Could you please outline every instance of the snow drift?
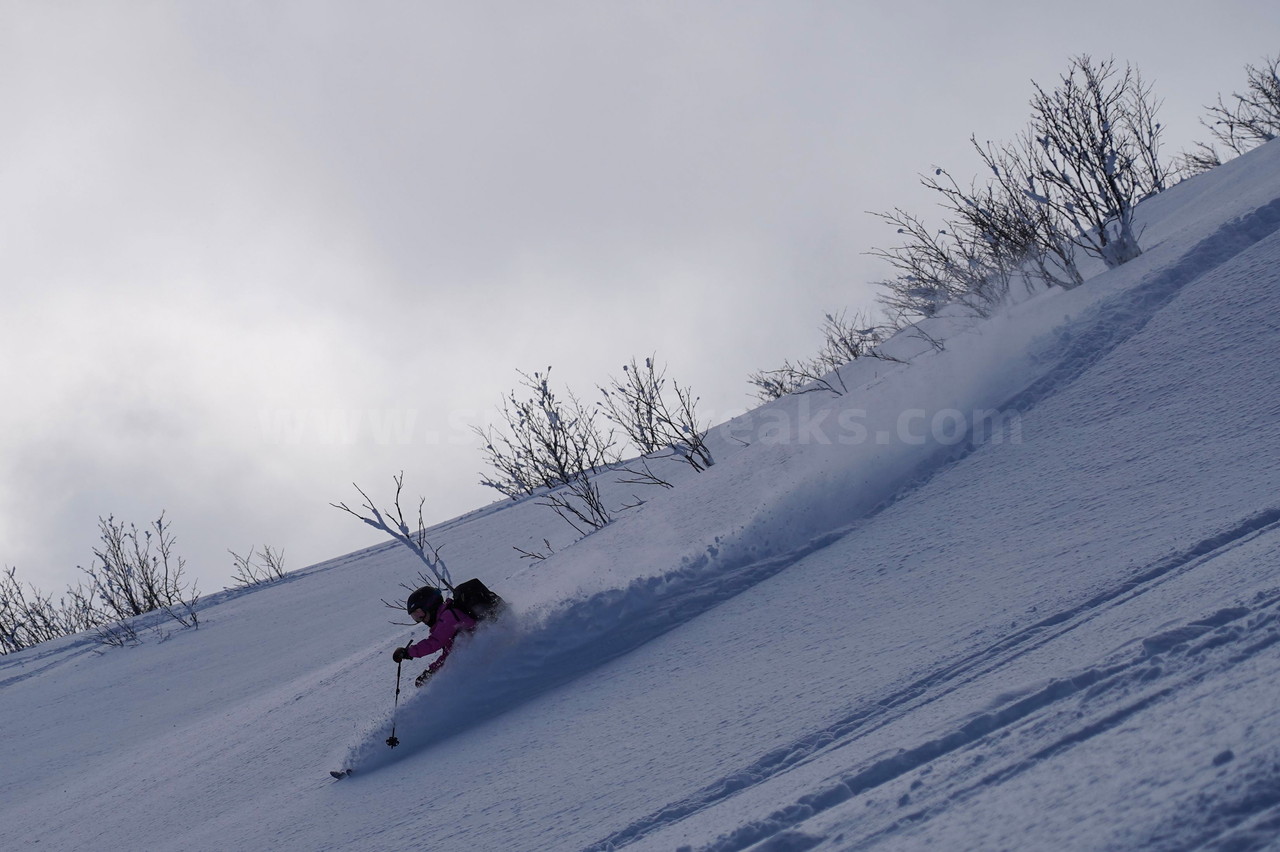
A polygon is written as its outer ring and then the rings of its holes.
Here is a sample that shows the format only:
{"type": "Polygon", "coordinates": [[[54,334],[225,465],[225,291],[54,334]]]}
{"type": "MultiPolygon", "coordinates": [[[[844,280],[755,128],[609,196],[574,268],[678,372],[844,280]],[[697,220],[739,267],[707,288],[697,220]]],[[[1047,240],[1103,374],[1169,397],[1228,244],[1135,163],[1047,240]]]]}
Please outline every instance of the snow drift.
{"type": "Polygon", "coordinates": [[[201,606],[202,627],[107,651],[75,636],[0,659],[4,726],[0,838],[6,848],[287,849],[893,849],[937,848],[1256,849],[1275,843],[1280,823],[1280,407],[1275,364],[1280,321],[1280,151],[1273,143],[1144,203],[1145,254],[1073,291],[1042,294],[981,322],[950,316],[943,350],[917,346],[908,364],[861,360],[845,368],[846,395],[802,394],[780,400],[712,430],[716,464],[539,564],[520,560],[510,547],[560,535],[558,519],[532,501],[497,504],[431,530],[456,573],[478,574],[517,606],[514,617],[465,641],[430,686],[403,694],[395,720],[401,748],[387,749],[395,672],[389,651],[406,640],[379,602],[416,573],[412,556],[388,544],[307,568],[271,586],[213,596],[201,606]],[[352,779],[330,783],[327,769],[355,765],[352,779]]]}

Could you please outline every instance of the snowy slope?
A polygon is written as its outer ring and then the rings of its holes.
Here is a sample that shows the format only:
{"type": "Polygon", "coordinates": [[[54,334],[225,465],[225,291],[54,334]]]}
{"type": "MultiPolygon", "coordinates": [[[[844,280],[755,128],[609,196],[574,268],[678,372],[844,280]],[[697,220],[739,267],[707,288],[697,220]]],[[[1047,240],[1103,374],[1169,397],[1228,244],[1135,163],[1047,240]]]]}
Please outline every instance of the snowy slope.
{"type": "Polygon", "coordinates": [[[0,849],[678,849],[1263,849],[1280,835],[1280,373],[1280,147],[1272,144],[1169,191],[1145,205],[1147,254],[1072,291],[1035,297],[982,324],[950,319],[945,351],[897,340],[921,353],[908,364],[862,361],[845,369],[849,395],[806,394],[768,405],[715,431],[717,466],[656,495],[605,530],[569,548],[558,520],[532,502],[495,505],[435,529],[456,574],[479,574],[517,603],[518,619],[477,636],[426,689],[405,692],[395,720],[402,747],[386,748],[395,672],[388,653],[409,636],[379,603],[417,572],[410,554],[389,544],[303,570],[274,586],[213,596],[203,607],[201,629],[151,636],[140,647],[104,650],[80,636],[1,658],[0,849]],[[548,537],[559,552],[534,565],[512,552],[548,537]],[[350,763],[357,775],[332,784],[325,771],[350,763]]]}

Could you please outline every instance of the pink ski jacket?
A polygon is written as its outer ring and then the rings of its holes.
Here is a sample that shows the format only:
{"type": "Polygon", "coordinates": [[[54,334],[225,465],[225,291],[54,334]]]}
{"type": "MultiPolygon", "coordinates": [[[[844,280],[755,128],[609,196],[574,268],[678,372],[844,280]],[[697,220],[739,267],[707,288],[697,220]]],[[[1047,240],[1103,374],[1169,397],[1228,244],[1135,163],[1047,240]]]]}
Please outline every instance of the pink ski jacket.
{"type": "Polygon", "coordinates": [[[459,633],[472,631],[475,627],[477,622],[461,610],[452,607],[452,599],[446,599],[437,610],[435,622],[428,637],[418,642],[408,646],[408,658],[413,659],[424,657],[437,652],[441,652],[439,658],[429,665],[428,671],[433,673],[441,667],[451,650],[455,639],[459,633]]]}

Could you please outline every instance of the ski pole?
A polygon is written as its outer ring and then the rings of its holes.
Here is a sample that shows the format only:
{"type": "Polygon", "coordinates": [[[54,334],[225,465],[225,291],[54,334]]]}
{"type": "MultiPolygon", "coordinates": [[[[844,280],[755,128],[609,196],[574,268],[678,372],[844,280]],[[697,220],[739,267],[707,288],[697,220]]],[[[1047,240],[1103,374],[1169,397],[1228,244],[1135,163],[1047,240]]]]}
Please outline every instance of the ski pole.
{"type": "Polygon", "coordinates": [[[398,707],[398,701],[401,689],[401,677],[402,661],[398,661],[397,666],[397,673],[395,697],[393,708],[392,725],[391,734],[386,741],[387,745],[392,748],[396,747],[399,743],[398,739],[395,735],[395,718],[398,707]]]}

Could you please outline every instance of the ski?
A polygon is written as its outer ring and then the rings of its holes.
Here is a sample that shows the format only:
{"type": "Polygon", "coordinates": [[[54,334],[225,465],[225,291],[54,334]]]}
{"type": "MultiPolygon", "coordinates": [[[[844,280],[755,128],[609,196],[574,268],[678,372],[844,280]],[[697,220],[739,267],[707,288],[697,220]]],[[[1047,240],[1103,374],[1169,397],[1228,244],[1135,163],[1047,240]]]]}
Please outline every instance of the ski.
{"type": "Polygon", "coordinates": [[[334,779],[339,780],[348,777],[353,773],[353,769],[347,768],[349,769],[338,770],[334,770],[329,773],[334,779]]]}

